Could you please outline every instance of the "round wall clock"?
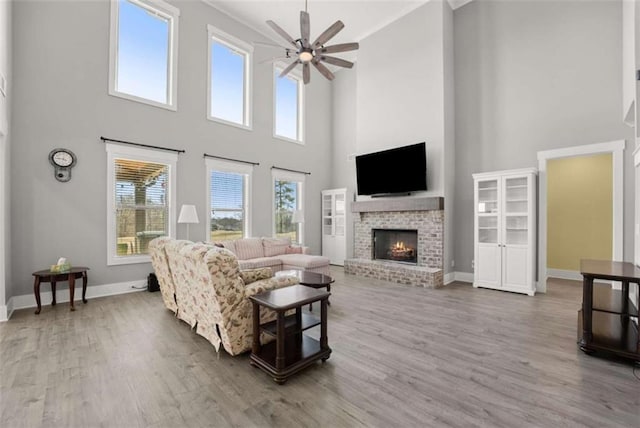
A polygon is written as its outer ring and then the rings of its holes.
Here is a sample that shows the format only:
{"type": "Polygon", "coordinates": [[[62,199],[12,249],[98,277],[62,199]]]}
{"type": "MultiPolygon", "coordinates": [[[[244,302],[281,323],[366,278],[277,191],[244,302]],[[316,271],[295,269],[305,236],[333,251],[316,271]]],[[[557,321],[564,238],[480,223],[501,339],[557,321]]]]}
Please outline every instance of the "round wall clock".
{"type": "Polygon", "coordinates": [[[61,182],[68,182],[71,178],[71,168],[77,163],[77,159],[74,153],[68,149],[56,148],[49,153],[49,161],[54,167],[54,175],[57,180],[61,182]]]}

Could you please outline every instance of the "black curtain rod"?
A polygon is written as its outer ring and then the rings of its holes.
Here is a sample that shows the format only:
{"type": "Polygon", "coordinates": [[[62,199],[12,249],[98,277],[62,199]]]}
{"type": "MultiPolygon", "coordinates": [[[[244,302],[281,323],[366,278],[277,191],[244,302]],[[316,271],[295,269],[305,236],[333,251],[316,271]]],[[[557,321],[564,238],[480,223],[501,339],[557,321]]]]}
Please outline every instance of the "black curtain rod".
{"type": "Polygon", "coordinates": [[[144,144],[112,139],[104,137],[101,136],[100,138],[103,142],[107,142],[107,141],[124,144],[142,147],[162,150],[175,152],[178,153],[186,153],[186,151],[184,150],[175,149],[157,146],[149,145],[144,144]]]}
{"type": "Polygon", "coordinates": [[[204,157],[207,158],[213,158],[225,160],[234,162],[247,164],[255,166],[260,165],[259,163],[229,158],[213,155],[209,155],[211,154],[204,153],[204,157]]]}
{"type": "Polygon", "coordinates": [[[311,172],[308,172],[295,170],[284,168],[279,167],[275,166],[272,166],[271,169],[276,169],[290,172],[299,173],[307,175],[311,175],[311,172]]]}

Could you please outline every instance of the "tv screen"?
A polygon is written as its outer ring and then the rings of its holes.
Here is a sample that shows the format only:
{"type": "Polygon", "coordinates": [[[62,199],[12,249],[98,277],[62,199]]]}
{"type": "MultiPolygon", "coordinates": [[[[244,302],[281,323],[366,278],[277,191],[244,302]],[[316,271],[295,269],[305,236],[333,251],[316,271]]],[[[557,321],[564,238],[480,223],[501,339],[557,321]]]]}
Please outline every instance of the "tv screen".
{"type": "Polygon", "coordinates": [[[410,192],[427,190],[426,173],[426,147],[425,142],[421,143],[358,156],[356,158],[357,190],[359,195],[379,195],[410,192]]]}

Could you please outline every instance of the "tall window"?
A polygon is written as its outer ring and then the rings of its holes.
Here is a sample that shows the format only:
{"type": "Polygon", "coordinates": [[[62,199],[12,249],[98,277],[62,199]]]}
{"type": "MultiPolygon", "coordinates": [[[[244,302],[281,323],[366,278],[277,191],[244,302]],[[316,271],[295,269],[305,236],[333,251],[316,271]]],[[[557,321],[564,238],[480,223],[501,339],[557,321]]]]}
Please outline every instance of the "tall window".
{"type": "Polygon", "coordinates": [[[298,143],[303,143],[303,83],[300,75],[294,70],[282,78],[278,77],[283,69],[281,66],[274,66],[274,136],[298,143]]]}
{"type": "Polygon", "coordinates": [[[174,236],[175,208],[175,173],[178,154],[145,149],[133,148],[107,143],[108,161],[108,238],[108,265],[149,262],[148,242],[159,236],[174,236]]]}
{"type": "Polygon", "coordinates": [[[273,235],[277,237],[290,237],[292,241],[301,244],[303,243],[303,224],[294,222],[294,215],[295,211],[304,211],[304,187],[305,175],[281,171],[279,170],[273,170],[273,186],[274,208],[273,217],[274,221],[273,226],[273,235]]]}
{"type": "Polygon", "coordinates": [[[251,129],[250,99],[251,81],[251,55],[253,50],[252,46],[209,25],[208,29],[209,43],[208,118],[216,121],[251,129]]]}
{"type": "Polygon", "coordinates": [[[170,109],[176,110],[177,39],[179,10],[173,6],[161,0],[112,0],[110,49],[109,94],[120,97],[170,109]]]}
{"type": "Polygon", "coordinates": [[[219,241],[230,240],[250,236],[250,222],[249,209],[251,179],[253,167],[250,165],[213,159],[206,159],[207,170],[208,192],[207,196],[209,209],[208,223],[209,237],[210,241],[219,241]]]}

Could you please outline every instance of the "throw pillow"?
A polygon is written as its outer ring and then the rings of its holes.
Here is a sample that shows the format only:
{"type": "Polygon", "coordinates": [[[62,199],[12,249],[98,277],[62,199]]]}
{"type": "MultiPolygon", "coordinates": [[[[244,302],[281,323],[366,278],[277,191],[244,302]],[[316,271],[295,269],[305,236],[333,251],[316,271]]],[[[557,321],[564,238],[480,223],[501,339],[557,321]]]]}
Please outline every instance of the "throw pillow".
{"type": "Polygon", "coordinates": [[[286,248],[290,246],[291,242],[290,238],[263,238],[264,254],[265,257],[271,257],[286,254],[286,248]]]}
{"type": "Polygon", "coordinates": [[[302,247],[294,247],[290,246],[286,248],[285,253],[286,254],[302,254],[302,247]]]}

